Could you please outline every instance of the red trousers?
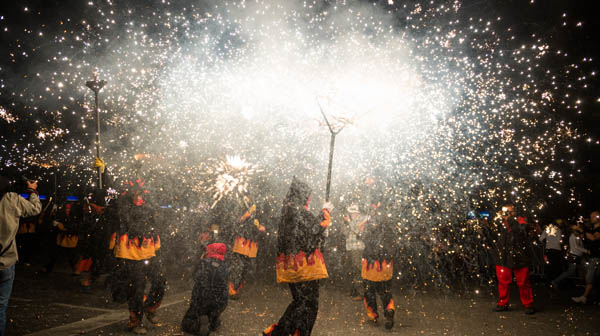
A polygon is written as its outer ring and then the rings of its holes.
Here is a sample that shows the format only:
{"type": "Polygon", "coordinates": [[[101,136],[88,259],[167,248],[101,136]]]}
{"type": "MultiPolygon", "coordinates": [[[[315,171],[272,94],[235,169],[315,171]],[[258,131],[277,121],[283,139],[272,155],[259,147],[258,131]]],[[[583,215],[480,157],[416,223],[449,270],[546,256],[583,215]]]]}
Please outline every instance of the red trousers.
{"type": "Polygon", "coordinates": [[[499,294],[498,305],[503,306],[507,305],[509,300],[509,286],[512,282],[513,272],[516,279],[517,285],[519,289],[520,299],[522,303],[525,307],[530,307],[533,303],[533,297],[529,274],[529,267],[517,268],[510,268],[502,266],[496,266],[496,271],[498,282],[498,290],[499,294]]]}

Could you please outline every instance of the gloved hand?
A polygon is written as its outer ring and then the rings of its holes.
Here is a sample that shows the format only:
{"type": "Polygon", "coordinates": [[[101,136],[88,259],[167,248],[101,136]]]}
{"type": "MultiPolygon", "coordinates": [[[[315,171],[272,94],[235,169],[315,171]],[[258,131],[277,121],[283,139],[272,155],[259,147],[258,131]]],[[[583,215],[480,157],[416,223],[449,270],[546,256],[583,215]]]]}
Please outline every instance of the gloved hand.
{"type": "Polygon", "coordinates": [[[323,209],[326,209],[331,213],[335,207],[334,206],[331,202],[326,201],[323,205],[323,209]]]}

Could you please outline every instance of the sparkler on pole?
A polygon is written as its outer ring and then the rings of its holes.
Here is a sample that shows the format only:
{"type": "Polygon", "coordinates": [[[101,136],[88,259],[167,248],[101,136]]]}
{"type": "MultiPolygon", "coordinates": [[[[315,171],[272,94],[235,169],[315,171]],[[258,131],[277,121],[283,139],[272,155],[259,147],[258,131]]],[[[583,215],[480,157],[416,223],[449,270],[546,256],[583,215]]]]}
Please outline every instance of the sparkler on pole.
{"type": "Polygon", "coordinates": [[[86,86],[91,89],[94,93],[95,97],[95,104],[94,108],[96,117],[97,130],[96,135],[96,161],[102,163],[102,166],[97,165],[98,177],[98,185],[101,190],[103,188],[102,175],[104,169],[102,161],[100,155],[100,128],[99,105],[99,100],[98,95],[99,91],[103,88],[107,81],[98,79],[98,72],[94,72],[94,76],[93,80],[86,82],[86,86]]]}
{"type": "Polygon", "coordinates": [[[335,139],[336,135],[340,133],[347,124],[351,123],[351,120],[344,118],[334,118],[338,123],[334,126],[330,122],[325,114],[321,105],[317,98],[317,103],[319,107],[321,113],[327,125],[331,135],[329,156],[328,171],[326,189],[326,196],[325,200],[329,202],[332,171],[333,156],[335,143],[335,139]]]}

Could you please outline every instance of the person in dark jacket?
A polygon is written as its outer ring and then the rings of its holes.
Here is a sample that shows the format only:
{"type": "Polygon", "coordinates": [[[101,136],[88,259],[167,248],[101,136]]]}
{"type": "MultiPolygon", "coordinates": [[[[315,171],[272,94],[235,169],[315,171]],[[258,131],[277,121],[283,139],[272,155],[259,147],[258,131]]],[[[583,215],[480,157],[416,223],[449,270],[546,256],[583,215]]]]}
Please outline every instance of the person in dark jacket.
{"type": "Polygon", "coordinates": [[[225,261],[226,245],[222,243],[212,243],[207,246],[204,257],[201,259],[195,274],[195,279],[190,306],[185,315],[182,322],[182,331],[196,335],[202,334],[209,335],[205,329],[206,325],[202,323],[201,319],[204,315],[208,317],[208,327],[209,331],[215,331],[220,325],[220,315],[225,309],[228,303],[228,287],[229,267],[225,261]]]}
{"type": "Polygon", "coordinates": [[[81,230],[83,222],[83,207],[79,201],[68,201],[59,208],[56,217],[52,224],[57,230],[56,241],[56,245],[52,247],[49,253],[49,259],[42,271],[45,273],[51,273],[58,259],[61,255],[65,255],[73,271],[74,276],[80,274],[77,265],[80,251],[79,247],[79,231],[81,230]]]}
{"type": "Polygon", "coordinates": [[[586,285],[583,295],[576,297],[571,297],[574,302],[585,304],[592,291],[597,280],[600,275],[600,211],[593,211],[590,215],[590,222],[591,226],[585,233],[585,245],[588,249],[589,253],[589,258],[586,263],[585,279],[586,285]]]}
{"type": "Polygon", "coordinates": [[[531,228],[528,224],[526,218],[516,215],[515,206],[512,204],[506,204],[502,209],[501,220],[495,228],[497,232],[496,245],[496,273],[498,281],[498,285],[499,299],[495,310],[499,312],[508,310],[509,294],[509,286],[512,281],[514,273],[519,290],[521,302],[525,308],[525,314],[534,314],[533,297],[530,279],[529,267],[532,258],[530,244],[530,234],[531,228]]]}
{"type": "Polygon", "coordinates": [[[81,272],[82,278],[80,282],[83,290],[90,290],[92,283],[99,275],[108,245],[109,240],[104,229],[104,223],[101,219],[105,208],[105,203],[104,199],[105,195],[105,191],[97,191],[93,198],[84,198],[84,226],[81,233],[80,245],[81,245],[80,257],[77,266],[81,272]]]}
{"type": "Polygon", "coordinates": [[[306,183],[302,182],[294,177],[285,199],[278,231],[278,255],[276,263],[277,283],[288,283],[293,299],[278,322],[270,326],[263,331],[263,335],[276,336],[290,335],[301,336],[309,336],[316,320],[318,310],[319,280],[329,277],[320,247],[325,231],[331,223],[330,213],[333,208],[331,203],[325,202],[320,215],[316,216],[309,212],[309,206],[311,189],[306,183]]]}
{"type": "Polygon", "coordinates": [[[255,259],[258,251],[258,241],[259,235],[265,232],[265,227],[261,225],[256,217],[256,204],[250,206],[248,197],[244,197],[244,211],[242,216],[233,223],[234,237],[231,259],[231,276],[229,284],[229,292],[230,298],[235,300],[239,298],[239,292],[242,286],[242,282],[251,263],[251,259],[255,259]]]}
{"type": "Polygon", "coordinates": [[[117,292],[125,291],[130,313],[128,330],[139,335],[148,333],[141,323],[144,315],[152,325],[160,325],[155,314],[160,305],[166,289],[166,279],[160,261],[157,256],[161,243],[160,237],[154,229],[155,223],[153,209],[146,203],[145,196],[147,191],[144,187],[144,181],[139,179],[127,183],[127,191],[117,200],[118,204],[119,227],[117,232],[112,234],[109,249],[112,249],[117,262],[115,273],[123,282],[115,282],[113,290],[117,292]],[[144,301],[146,279],[150,280],[150,291],[144,301]]]}
{"type": "Polygon", "coordinates": [[[368,317],[373,323],[377,323],[379,316],[377,312],[377,294],[380,297],[384,311],[384,315],[386,319],[385,329],[393,329],[394,319],[395,307],[391,289],[391,282],[393,275],[393,261],[394,241],[397,235],[393,222],[390,221],[383,208],[373,204],[371,206],[373,210],[369,220],[365,224],[364,231],[360,234],[360,238],[364,243],[365,247],[362,260],[361,273],[365,287],[364,302],[368,317]]]}
{"type": "Polygon", "coordinates": [[[37,225],[39,214],[38,216],[34,216],[20,219],[19,228],[17,235],[17,239],[18,243],[17,245],[18,251],[20,258],[19,263],[22,263],[28,266],[31,260],[31,257],[37,245],[37,238],[36,223],[37,225]]]}

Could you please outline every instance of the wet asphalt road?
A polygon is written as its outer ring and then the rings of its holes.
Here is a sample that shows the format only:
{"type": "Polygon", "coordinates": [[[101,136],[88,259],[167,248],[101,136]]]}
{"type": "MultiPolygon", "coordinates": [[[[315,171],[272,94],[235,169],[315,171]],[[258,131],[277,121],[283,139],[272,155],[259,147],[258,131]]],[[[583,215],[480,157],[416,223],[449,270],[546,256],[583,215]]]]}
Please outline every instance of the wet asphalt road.
{"type": "MultiPolygon", "coordinates": [[[[321,288],[319,314],[312,335],[483,335],[600,335],[600,306],[596,304],[578,305],[571,303],[569,297],[582,292],[581,288],[572,288],[559,293],[548,290],[543,286],[534,286],[535,304],[538,311],[535,315],[526,315],[518,300],[518,293],[514,285],[511,294],[511,311],[498,313],[492,311],[495,304],[495,295],[492,287],[475,287],[462,294],[449,291],[406,288],[399,282],[394,283],[394,298],[397,310],[394,329],[386,331],[381,320],[376,326],[367,321],[362,302],[352,301],[346,294],[343,281],[333,281],[324,281],[321,288]]],[[[41,275],[35,266],[18,266],[13,292],[7,313],[7,335],[132,335],[126,331],[127,308],[125,304],[119,305],[111,301],[109,291],[99,282],[95,284],[91,292],[83,292],[78,285],[78,278],[62,268],[49,275],[41,275]]],[[[210,335],[259,335],[263,329],[278,319],[291,299],[286,285],[277,285],[270,276],[269,279],[252,278],[243,290],[241,300],[231,302],[223,314],[221,329],[210,335]]],[[[148,335],[182,335],[179,324],[187,308],[192,286],[191,280],[184,275],[169,276],[169,287],[162,306],[158,313],[163,325],[159,327],[148,327],[148,335]]]]}

